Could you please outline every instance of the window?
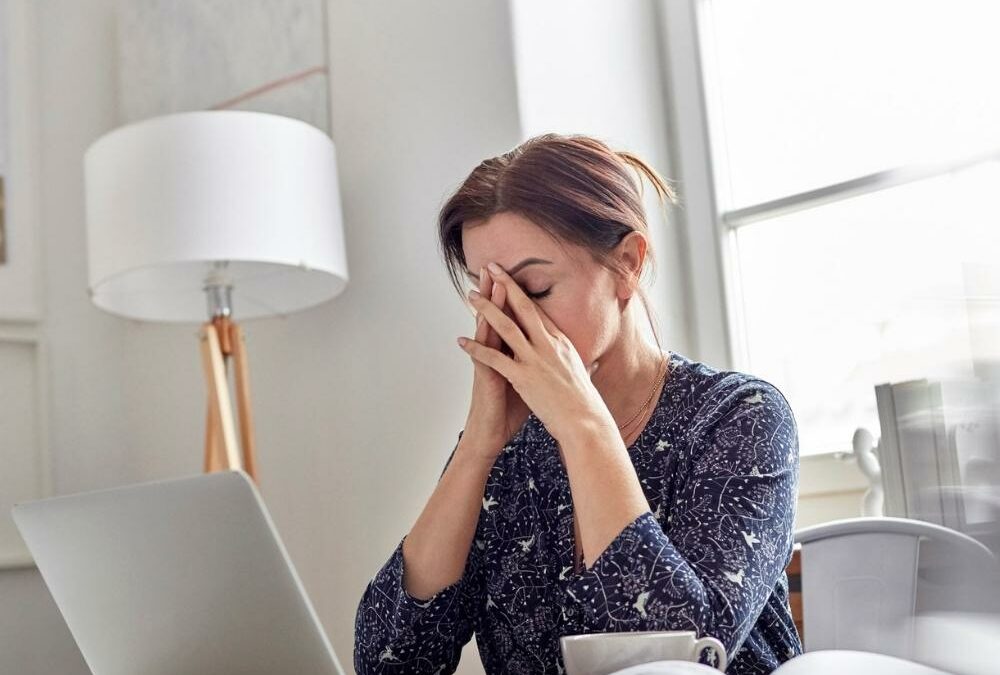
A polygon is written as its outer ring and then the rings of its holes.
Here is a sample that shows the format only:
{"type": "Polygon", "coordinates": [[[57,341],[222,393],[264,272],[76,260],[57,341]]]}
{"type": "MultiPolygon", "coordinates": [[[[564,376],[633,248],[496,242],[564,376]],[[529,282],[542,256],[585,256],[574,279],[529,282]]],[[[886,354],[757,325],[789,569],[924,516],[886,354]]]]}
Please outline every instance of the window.
{"type": "MultiPolygon", "coordinates": [[[[726,315],[726,341],[733,367],[763,376],[784,391],[797,414],[802,454],[849,451],[853,431],[861,425],[879,434],[873,386],[886,381],[983,375],[1000,370],[1000,124],[1000,88],[995,83],[1000,44],[994,37],[1000,18],[998,3],[970,1],[847,0],[805,3],[793,0],[692,0],[685,4],[697,39],[685,55],[682,45],[669,48],[675,109],[685,95],[702,97],[694,112],[679,112],[675,140],[700,121],[708,161],[702,185],[685,170],[686,188],[710,196],[703,217],[714,225],[726,315]],[[684,62],[699,85],[685,89],[684,62]]],[[[668,42],[686,16],[668,1],[664,6],[668,42]]],[[[695,302],[710,302],[710,294],[696,289],[695,302]]],[[[701,260],[709,249],[689,251],[701,260]]]]}

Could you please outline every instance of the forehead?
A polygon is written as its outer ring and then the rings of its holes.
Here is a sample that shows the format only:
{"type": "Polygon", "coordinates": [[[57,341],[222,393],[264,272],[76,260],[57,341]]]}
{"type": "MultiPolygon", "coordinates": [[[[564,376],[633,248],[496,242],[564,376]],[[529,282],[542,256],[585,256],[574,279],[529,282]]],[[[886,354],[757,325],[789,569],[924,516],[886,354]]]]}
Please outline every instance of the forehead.
{"type": "Polygon", "coordinates": [[[555,264],[574,257],[568,245],[559,241],[529,219],[519,214],[504,212],[492,216],[486,220],[470,221],[463,226],[462,244],[467,268],[477,273],[480,267],[491,261],[499,263],[504,269],[508,269],[528,256],[550,260],[555,264]]]}

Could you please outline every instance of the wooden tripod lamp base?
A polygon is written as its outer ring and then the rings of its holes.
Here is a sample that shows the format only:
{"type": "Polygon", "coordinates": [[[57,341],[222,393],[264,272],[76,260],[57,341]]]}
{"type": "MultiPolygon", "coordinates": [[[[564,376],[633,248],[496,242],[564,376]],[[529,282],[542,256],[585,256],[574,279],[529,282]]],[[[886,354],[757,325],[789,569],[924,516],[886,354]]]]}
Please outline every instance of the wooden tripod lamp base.
{"type": "Polygon", "coordinates": [[[245,472],[258,484],[253,424],[250,401],[249,378],[244,337],[240,327],[227,316],[218,316],[203,325],[200,336],[203,366],[208,392],[204,469],[205,473],[241,469],[245,472]],[[239,421],[240,443],[237,443],[227,368],[231,359],[234,366],[234,384],[239,421]]]}
{"type": "Polygon", "coordinates": [[[258,484],[243,337],[232,321],[284,317],[331,300],[345,289],[349,279],[335,144],[329,134],[294,117],[244,110],[194,110],[162,115],[112,130],[88,146],[83,167],[85,193],[89,291],[91,301],[101,310],[137,320],[198,326],[207,390],[204,471],[242,470],[258,484]],[[235,315],[233,300],[246,302],[235,315]],[[168,148],[170,152],[149,152],[150,148],[168,148]],[[235,368],[227,376],[229,360],[235,368]],[[297,179],[307,170],[308,180],[297,179]],[[129,199],[121,198],[126,185],[129,199]]]}

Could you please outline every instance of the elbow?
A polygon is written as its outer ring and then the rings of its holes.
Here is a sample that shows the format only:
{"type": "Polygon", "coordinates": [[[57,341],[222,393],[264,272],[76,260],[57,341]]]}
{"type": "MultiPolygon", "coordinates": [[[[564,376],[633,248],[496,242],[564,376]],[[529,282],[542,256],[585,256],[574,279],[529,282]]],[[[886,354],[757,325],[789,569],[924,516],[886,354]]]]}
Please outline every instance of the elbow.
{"type": "Polygon", "coordinates": [[[365,675],[378,673],[381,660],[381,655],[391,651],[388,647],[388,640],[377,627],[384,625],[385,619],[377,616],[377,610],[370,601],[372,587],[368,586],[365,591],[357,607],[354,624],[354,646],[353,657],[354,667],[357,675],[365,675]]]}
{"type": "Polygon", "coordinates": [[[393,660],[394,656],[390,641],[385,635],[373,630],[366,629],[360,619],[361,613],[355,625],[355,632],[353,658],[354,667],[357,675],[367,675],[381,672],[381,663],[393,660]]]}
{"type": "Polygon", "coordinates": [[[354,650],[353,659],[354,668],[357,675],[374,675],[380,672],[380,661],[374,657],[356,641],[354,650]]]}

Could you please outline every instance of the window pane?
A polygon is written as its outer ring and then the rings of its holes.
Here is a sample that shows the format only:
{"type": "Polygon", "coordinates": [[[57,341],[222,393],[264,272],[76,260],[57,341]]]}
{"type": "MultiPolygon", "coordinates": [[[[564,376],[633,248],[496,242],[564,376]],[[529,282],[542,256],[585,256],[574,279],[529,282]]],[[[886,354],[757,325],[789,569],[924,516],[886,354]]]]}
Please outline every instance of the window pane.
{"type": "Polygon", "coordinates": [[[874,385],[924,377],[969,377],[1000,364],[1000,204],[993,196],[1000,181],[1000,163],[990,162],[958,173],[937,177],[744,226],[734,233],[740,272],[743,320],[749,362],[744,369],[770,380],[785,393],[797,414],[802,452],[850,451],[851,434],[860,425],[879,435],[874,385]]]}
{"type": "Polygon", "coordinates": [[[1000,3],[983,1],[841,0],[834,2],[803,2],[799,0],[703,0],[700,15],[703,59],[721,208],[730,210],[917,161],[943,159],[1000,147],[1000,86],[996,86],[1000,49],[1000,3]]]}

